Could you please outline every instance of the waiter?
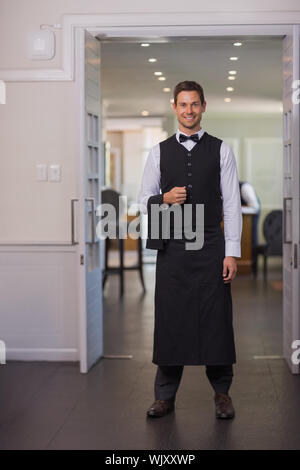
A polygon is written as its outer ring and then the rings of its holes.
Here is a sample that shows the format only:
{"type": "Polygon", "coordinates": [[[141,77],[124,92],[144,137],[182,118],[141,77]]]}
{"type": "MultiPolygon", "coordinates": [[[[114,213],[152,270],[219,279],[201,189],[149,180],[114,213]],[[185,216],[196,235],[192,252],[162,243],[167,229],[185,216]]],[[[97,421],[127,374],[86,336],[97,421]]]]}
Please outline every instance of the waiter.
{"type": "Polygon", "coordinates": [[[233,365],[236,361],[232,315],[231,283],[237,272],[236,259],[242,255],[240,245],[242,226],[241,205],[238,176],[235,158],[229,145],[208,133],[200,126],[202,115],[206,110],[203,88],[195,81],[184,81],[175,86],[173,109],[177,117],[179,126],[176,133],[151,149],[144,170],[139,201],[148,213],[148,231],[147,248],[157,249],[153,362],[157,367],[154,387],[155,401],[147,411],[148,417],[161,417],[174,410],[176,393],[180,383],[184,365],[205,365],[207,376],[215,392],[216,418],[234,418],[234,410],[231,398],[228,393],[233,378],[233,365]],[[171,208],[179,204],[182,209],[182,218],[188,204],[192,207],[191,227],[195,229],[195,205],[204,204],[204,242],[201,249],[186,249],[187,239],[183,230],[182,238],[175,237],[175,218],[169,217],[170,236],[163,238],[161,227],[159,237],[151,237],[151,212],[155,206],[171,208]],[[220,224],[223,217],[225,238],[220,224]]]}
{"type": "Polygon", "coordinates": [[[252,256],[255,248],[258,243],[258,228],[259,218],[261,211],[261,202],[252,184],[246,181],[240,181],[239,184],[241,197],[242,213],[247,214],[253,214],[252,223],[252,256]]]}

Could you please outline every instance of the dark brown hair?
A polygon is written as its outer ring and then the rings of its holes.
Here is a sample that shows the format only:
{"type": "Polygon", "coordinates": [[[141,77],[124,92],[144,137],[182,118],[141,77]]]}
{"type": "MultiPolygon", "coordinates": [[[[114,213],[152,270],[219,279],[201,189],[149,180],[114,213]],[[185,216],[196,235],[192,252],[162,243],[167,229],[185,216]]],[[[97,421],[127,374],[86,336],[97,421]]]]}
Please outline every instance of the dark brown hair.
{"type": "Polygon", "coordinates": [[[175,86],[173,94],[174,98],[174,102],[176,106],[177,104],[177,98],[178,94],[182,91],[194,91],[198,92],[201,103],[202,104],[205,102],[204,93],[202,86],[196,82],[194,81],[184,81],[179,83],[175,86]]]}

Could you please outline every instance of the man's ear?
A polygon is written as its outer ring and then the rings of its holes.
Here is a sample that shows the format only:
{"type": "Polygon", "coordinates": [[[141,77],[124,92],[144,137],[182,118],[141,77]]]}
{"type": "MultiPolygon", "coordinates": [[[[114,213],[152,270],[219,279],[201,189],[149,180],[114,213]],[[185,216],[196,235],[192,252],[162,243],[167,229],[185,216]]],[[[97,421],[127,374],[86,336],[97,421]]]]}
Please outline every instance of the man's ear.
{"type": "Polygon", "coordinates": [[[206,104],[207,104],[205,100],[202,105],[203,111],[201,112],[205,112],[206,110],[206,104]]]}

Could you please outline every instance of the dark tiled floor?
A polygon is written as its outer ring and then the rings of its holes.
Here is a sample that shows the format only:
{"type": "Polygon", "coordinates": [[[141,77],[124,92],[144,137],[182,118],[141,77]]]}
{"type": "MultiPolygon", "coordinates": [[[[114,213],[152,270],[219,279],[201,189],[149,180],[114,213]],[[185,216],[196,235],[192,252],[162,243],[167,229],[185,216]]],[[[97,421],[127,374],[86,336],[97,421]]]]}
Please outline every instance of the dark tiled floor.
{"type": "Polygon", "coordinates": [[[126,293],[122,303],[118,299],[118,278],[111,276],[105,288],[105,354],[133,354],[133,360],[102,360],[86,375],[81,375],[77,364],[55,363],[28,363],[12,362],[0,367],[0,449],[235,449],[300,449],[300,377],[291,375],[283,360],[254,360],[253,355],[282,355],[281,321],[282,293],[271,286],[271,279],[281,279],[281,271],[273,271],[267,283],[240,275],[232,285],[237,356],[238,361],[234,369],[235,375],[231,393],[236,410],[236,419],[227,422],[217,421],[214,416],[213,392],[205,375],[204,367],[198,366],[185,367],[177,398],[175,413],[158,420],[145,419],[145,411],[153,401],[153,383],[156,367],[151,363],[153,324],[154,266],[146,265],[145,272],[148,290],[146,295],[142,295],[137,273],[126,272],[126,293]]]}

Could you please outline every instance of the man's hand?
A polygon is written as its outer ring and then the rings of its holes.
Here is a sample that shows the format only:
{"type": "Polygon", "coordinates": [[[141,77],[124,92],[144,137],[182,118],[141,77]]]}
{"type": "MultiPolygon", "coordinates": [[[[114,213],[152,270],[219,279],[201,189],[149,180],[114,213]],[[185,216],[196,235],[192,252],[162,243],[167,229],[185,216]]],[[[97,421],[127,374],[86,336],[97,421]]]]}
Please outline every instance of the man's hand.
{"type": "Polygon", "coordinates": [[[163,202],[169,204],[176,204],[174,203],[181,204],[186,200],[186,187],[184,186],[182,187],[174,187],[168,192],[163,194],[163,202]]]}
{"type": "Polygon", "coordinates": [[[225,284],[230,282],[235,278],[237,271],[237,265],[236,260],[234,257],[228,256],[224,258],[223,263],[223,279],[225,284]]]}

